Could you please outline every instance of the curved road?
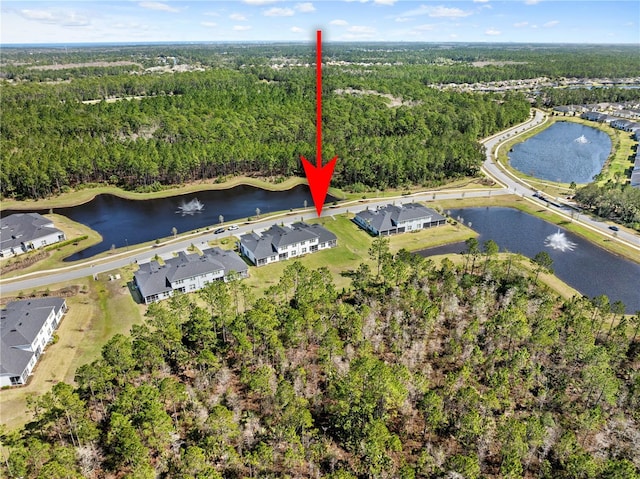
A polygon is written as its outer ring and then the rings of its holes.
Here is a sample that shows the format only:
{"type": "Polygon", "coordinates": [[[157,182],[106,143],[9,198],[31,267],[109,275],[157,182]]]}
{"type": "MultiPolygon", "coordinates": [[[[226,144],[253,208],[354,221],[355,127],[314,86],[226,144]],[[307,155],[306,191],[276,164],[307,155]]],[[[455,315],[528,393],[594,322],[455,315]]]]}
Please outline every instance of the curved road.
{"type": "MultiPolygon", "coordinates": [[[[486,147],[487,158],[482,167],[484,173],[504,187],[500,189],[490,189],[431,191],[390,198],[367,200],[355,200],[335,207],[325,206],[322,216],[329,216],[362,209],[365,205],[370,207],[383,206],[393,201],[425,201],[449,199],[481,197],[510,194],[516,194],[540,206],[548,207],[570,220],[570,208],[559,208],[532,197],[536,190],[531,186],[521,181],[498,165],[494,160],[493,149],[505,141],[521,134],[547,120],[540,110],[534,110],[535,114],[528,121],[481,141],[486,147]]],[[[96,260],[90,260],[70,266],[44,271],[36,272],[12,278],[0,279],[0,293],[5,294],[31,290],[52,284],[63,282],[112,271],[135,262],[145,262],[157,255],[162,255],[187,248],[192,244],[198,245],[223,236],[233,236],[229,231],[217,235],[212,232],[187,234],[156,247],[145,246],[96,260]]],[[[271,216],[266,219],[244,224],[232,233],[236,236],[253,230],[267,228],[277,221],[292,221],[313,219],[317,216],[313,207],[293,213],[287,212],[271,216]]],[[[573,221],[611,237],[610,231],[606,223],[595,221],[587,216],[582,214],[574,216],[573,221]]],[[[620,230],[617,239],[640,251],[640,242],[638,236],[620,230]]]]}

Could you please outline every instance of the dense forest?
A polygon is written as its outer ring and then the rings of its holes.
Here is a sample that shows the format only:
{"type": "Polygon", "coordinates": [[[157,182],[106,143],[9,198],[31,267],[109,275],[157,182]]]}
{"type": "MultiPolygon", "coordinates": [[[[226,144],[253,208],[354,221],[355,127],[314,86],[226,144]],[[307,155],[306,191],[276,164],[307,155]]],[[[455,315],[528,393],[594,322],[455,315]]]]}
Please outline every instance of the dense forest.
{"type": "Polygon", "coordinates": [[[632,187],[630,184],[618,184],[613,182],[601,186],[596,183],[591,183],[577,190],[574,196],[575,200],[580,204],[603,218],[607,218],[626,225],[640,231],[640,189],[632,187]]]}
{"type": "Polygon", "coordinates": [[[538,274],[551,266],[541,253],[531,269],[517,255],[497,259],[495,243],[488,241],[482,249],[473,238],[458,266],[446,258],[441,264],[405,252],[389,255],[387,239],[378,238],[369,251],[377,267],[361,266],[352,273],[353,289],[337,292],[326,269],[311,271],[297,261],[287,266],[279,282],[256,300],[241,282],[211,284],[196,297],[181,295],[148,308],[145,324],[132,327],[131,337],[115,336],[104,346],[101,358],[77,370],[76,387],[58,382],[49,393],[29,400],[34,419],[18,432],[3,431],[1,439],[9,454],[0,466],[5,477],[45,478],[104,477],[157,478],[323,477],[335,479],[364,478],[565,478],[636,479],[640,477],[640,314],[627,318],[620,303],[609,304],[607,297],[562,299],[537,282],[538,274]]]}
{"type": "MultiPolygon", "coordinates": [[[[309,68],[272,71],[267,78],[257,72],[222,69],[166,75],[126,76],[81,79],[59,84],[16,84],[4,89],[1,101],[3,119],[0,129],[3,138],[0,177],[2,195],[20,197],[42,197],[81,183],[107,182],[128,188],[145,187],[242,174],[270,176],[303,175],[299,155],[314,158],[314,125],[315,91],[313,71],[309,68]],[[84,105],[81,100],[111,96],[145,96],[139,100],[84,105]]],[[[410,80],[397,82],[377,74],[368,78],[354,77],[335,68],[327,69],[323,107],[326,157],[339,156],[333,185],[340,186],[385,188],[409,184],[436,184],[447,179],[476,174],[484,157],[477,139],[526,119],[530,106],[522,95],[486,95],[437,91],[410,80]],[[381,96],[338,94],[335,89],[350,88],[386,89],[385,84],[396,83],[394,91],[412,104],[392,108],[381,96]]]]}

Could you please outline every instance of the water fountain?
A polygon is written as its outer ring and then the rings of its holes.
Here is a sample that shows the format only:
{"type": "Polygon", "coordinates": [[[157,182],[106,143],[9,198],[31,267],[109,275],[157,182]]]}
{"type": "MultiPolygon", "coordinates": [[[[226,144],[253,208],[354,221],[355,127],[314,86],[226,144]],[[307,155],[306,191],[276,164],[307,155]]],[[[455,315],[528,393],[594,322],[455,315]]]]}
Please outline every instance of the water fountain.
{"type": "Polygon", "coordinates": [[[583,135],[580,136],[573,141],[580,144],[585,144],[589,143],[589,140],[583,135]]]}
{"type": "Polygon", "coordinates": [[[564,233],[559,230],[557,232],[550,235],[546,238],[544,244],[548,247],[563,252],[568,251],[572,251],[576,248],[576,243],[571,242],[564,233]]]}
{"type": "Polygon", "coordinates": [[[187,215],[192,215],[201,212],[204,208],[204,204],[195,198],[187,203],[183,201],[181,205],[178,206],[178,211],[175,212],[180,214],[181,212],[182,216],[187,215]]]}

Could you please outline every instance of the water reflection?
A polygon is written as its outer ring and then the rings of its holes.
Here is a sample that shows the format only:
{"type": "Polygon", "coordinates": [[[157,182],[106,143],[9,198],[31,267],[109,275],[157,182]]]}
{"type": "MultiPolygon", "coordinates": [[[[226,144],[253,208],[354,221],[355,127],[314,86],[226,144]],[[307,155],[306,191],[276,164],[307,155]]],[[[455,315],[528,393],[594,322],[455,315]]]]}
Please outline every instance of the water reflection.
{"type": "MultiPolygon", "coordinates": [[[[502,251],[506,250],[532,258],[541,251],[546,251],[553,260],[552,268],[558,277],[583,294],[590,297],[605,294],[613,301],[619,300],[625,303],[627,314],[640,310],[640,291],[638,287],[640,276],[640,265],[609,252],[568,231],[562,229],[558,230],[557,226],[515,209],[492,207],[489,208],[450,209],[450,216],[454,218],[459,217],[479,233],[479,243],[492,239],[499,245],[502,251]],[[550,237],[554,238],[552,244],[548,241],[550,237]],[[556,246],[565,246],[564,250],[556,246]]],[[[424,256],[467,251],[463,242],[426,250],[419,252],[424,256]]]]}

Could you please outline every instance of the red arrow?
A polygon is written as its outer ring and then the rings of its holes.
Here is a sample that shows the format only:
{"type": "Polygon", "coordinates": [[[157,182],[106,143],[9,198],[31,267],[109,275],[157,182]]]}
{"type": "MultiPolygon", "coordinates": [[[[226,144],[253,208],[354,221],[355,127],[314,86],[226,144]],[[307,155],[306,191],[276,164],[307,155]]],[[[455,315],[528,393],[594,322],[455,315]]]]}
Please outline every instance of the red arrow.
{"type": "Polygon", "coordinates": [[[328,163],[322,167],[322,135],[321,131],[322,127],[322,75],[321,69],[322,61],[322,34],[319,29],[317,32],[317,47],[316,70],[317,77],[316,94],[316,146],[317,150],[316,159],[316,167],[302,156],[301,157],[302,162],[308,181],[314,203],[318,215],[320,217],[337,158],[337,155],[328,163]]]}

